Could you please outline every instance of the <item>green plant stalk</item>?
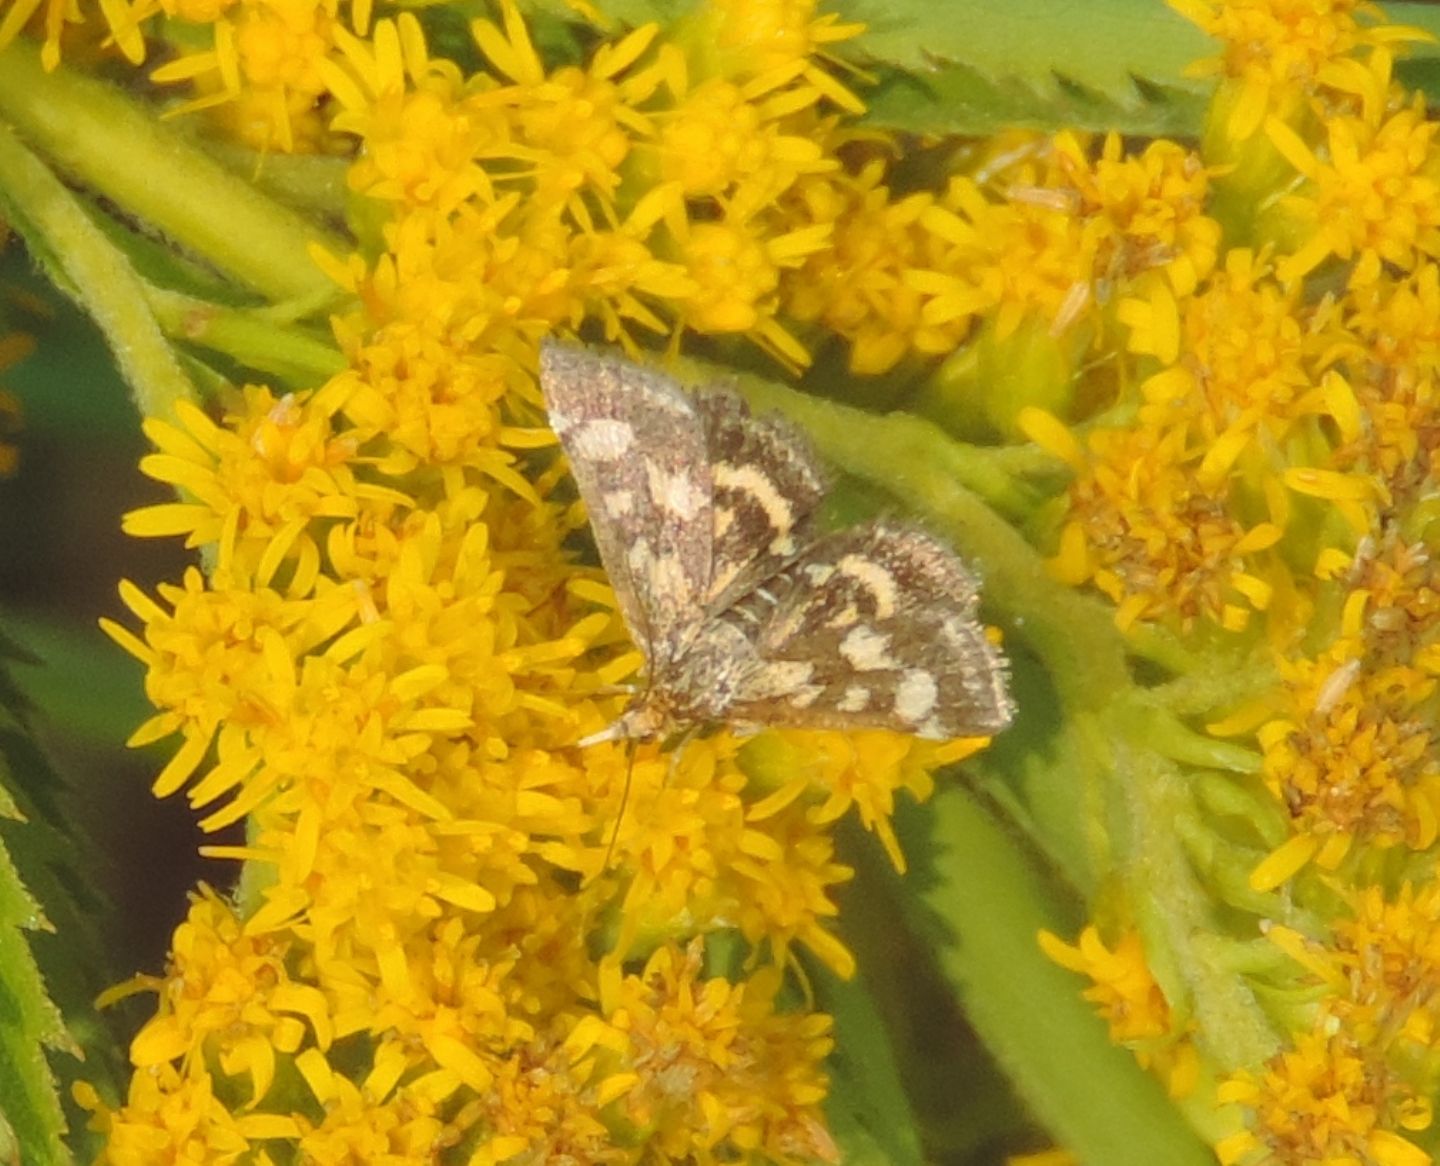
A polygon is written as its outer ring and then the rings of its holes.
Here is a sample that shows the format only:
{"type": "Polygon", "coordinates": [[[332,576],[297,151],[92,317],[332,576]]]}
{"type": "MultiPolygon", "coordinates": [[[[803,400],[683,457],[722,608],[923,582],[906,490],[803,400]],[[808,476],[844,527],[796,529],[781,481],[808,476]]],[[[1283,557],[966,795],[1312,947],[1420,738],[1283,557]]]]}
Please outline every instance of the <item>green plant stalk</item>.
{"type": "Polygon", "coordinates": [[[148,289],[149,301],[158,321],[169,335],[224,355],[253,370],[272,375],[288,386],[303,388],[326,381],[346,367],[345,359],[333,345],[317,338],[299,326],[277,322],[261,312],[230,308],[152,286],[148,289]]]}
{"type": "Polygon", "coordinates": [[[1261,1062],[1275,1051],[1278,1039],[1245,981],[1196,951],[1198,941],[1221,930],[1215,915],[1214,897],[1197,876],[1175,824],[1196,816],[1193,791],[1185,773],[1151,749],[1143,738],[1133,741],[1122,711],[1101,722],[1115,768],[1109,832],[1115,843],[1117,866],[1141,930],[1154,973],[1172,1006],[1183,1014],[1192,1012],[1197,1022],[1196,1040],[1202,1052],[1228,1070],[1261,1062]]]}
{"type": "Polygon", "coordinates": [[[20,37],[0,53],[0,113],[31,146],[55,166],[269,300],[306,299],[334,292],[328,280],[306,257],[308,247],[316,243],[336,253],[347,249],[344,241],[262,194],[250,183],[227,171],[201,150],[167,128],[152,108],[131,99],[114,87],[64,68],[45,72],[35,43],[20,37]]]}
{"type": "MultiPolygon", "coordinates": [[[[25,238],[33,254],[48,266],[57,280],[95,320],[103,332],[143,416],[170,416],[175,400],[194,397],[193,387],[147,305],[144,285],[136,275],[127,257],[94,225],[67,187],[24,145],[9,127],[0,121],[0,207],[25,238]]],[[[0,58],[0,78],[5,75],[5,61],[0,58]]]]}

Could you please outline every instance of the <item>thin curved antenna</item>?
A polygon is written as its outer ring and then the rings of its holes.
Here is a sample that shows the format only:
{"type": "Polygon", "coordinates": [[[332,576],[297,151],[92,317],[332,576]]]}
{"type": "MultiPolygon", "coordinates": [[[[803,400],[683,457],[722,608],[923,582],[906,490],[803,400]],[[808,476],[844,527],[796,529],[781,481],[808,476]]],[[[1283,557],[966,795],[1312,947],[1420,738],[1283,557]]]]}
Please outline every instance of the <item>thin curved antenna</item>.
{"type": "Polygon", "coordinates": [[[634,763],[638,742],[633,738],[626,738],[626,771],[622,791],[622,797],[601,869],[602,873],[610,868],[618,840],[620,830],[631,792],[634,763]]]}

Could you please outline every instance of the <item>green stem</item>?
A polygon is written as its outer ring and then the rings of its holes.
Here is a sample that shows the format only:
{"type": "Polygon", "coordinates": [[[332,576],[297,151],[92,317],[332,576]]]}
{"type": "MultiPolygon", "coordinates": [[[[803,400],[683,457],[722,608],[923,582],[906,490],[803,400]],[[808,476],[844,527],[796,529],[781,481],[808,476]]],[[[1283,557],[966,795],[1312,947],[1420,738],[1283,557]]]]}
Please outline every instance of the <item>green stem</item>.
{"type": "Polygon", "coordinates": [[[230,172],[253,174],[256,187],[268,196],[292,208],[320,217],[333,216],[337,208],[344,206],[348,195],[346,178],[350,163],[349,158],[326,155],[302,155],[258,154],[255,150],[225,139],[196,141],[196,145],[214,157],[230,172]]]}
{"type": "Polygon", "coordinates": [[[306,299],[334,292],[325,276],[306,257],[310,244],[319,244],[332,251],[344,251],[345,242],[259,193],[165,125],[153,109],[124,95],[119,89],[61,67],[49,73],[42,67],[37,46],[21,37],[0,52],[0,117],[9,121],[28,143],[62,170],[270,300],[306,299]]]}
{"type": "Polygon", "coordinates": [[[1116,768],[1111,786],[1116,794],[1107,824],[1115,845],[1117,871],[1127,885],[1127,896],[1146,941],[1147,960],[1172,1006],[1194,1014],[1201,1049],[1228,1069],[1260,1063],[1275,1050],[1275,1036],[1246,981],[1196,954],[1205,937],[1219,931],[1213,891],[1199,879],[1176,824],[1195,818],[1195,807],[1190,778],[1142,741],[1133,742],[1121,715],[1102,723],[1116,768]]]}
{"type": "Polygon", "coordinates": [[[1246,774],[1257,774],[1261,767],[1261,756],[1253,750],[1193,731],[1168,707],[1137,694],[1137,698],[1115,704],[1116,718],[1123,726],[1127,739],[1143,744],[1148,751],[1198,769],[1214,769],[1246,774]]]}
{"type": "MultiPolygon", "coordinates": [[[[0,121],[0,203],[11,222],[21,231],[35,256],[50,267],[60,283],[91,314],[103,332],[144,416],[170,416],[174,401],[195,393],[147,305],[144,286],[127,259],[93,223],[64,184],[30,151],[4,123],[0,121]]],[[[5,62],[0,56],[0,76],[4,76],[5,62]]]]}
{"type": "Polygon", "coordinates": [[[287,385],[302,387],[327,380],[345,367],[345,360],[332,344],[317,338],[299,326],[277,322],[263,312],[228,308],[175,292],[151,287],[147,294],[158,321],[169,335],[226,355],[249,368],[271,374],[287,385]]]}

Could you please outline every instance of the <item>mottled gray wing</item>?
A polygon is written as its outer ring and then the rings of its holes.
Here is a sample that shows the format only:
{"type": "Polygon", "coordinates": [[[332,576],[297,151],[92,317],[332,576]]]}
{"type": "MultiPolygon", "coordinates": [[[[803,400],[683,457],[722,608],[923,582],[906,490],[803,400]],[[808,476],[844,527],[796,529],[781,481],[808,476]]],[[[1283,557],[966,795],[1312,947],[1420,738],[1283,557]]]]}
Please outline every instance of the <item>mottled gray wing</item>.
{"type": "Polygon", "coordinates": [[[652,675],[662,670],[674,654],[680,631],[699,619],[711,571],[711,478],[703,428],[692,401],[672,380],[659,372],[575,347],[546,342],[540,353],[540,381],[551,424],[568,456],[581,495],[587,507],[599,553],[634,639],[644,652],[652,675]]]}
{"type": "Polygon", "coordinates": [[[916,528],[880,519],[820,539],[725,618],[749,622],[755,653],[724,714],[733,722],[821,728],[885,728],[931,738],[991,735],[1005,728],[1013,717],[1005,660],[986,638],[976,616],[977,588],[973,577],[946,546],[916,528]]]}
{"type": "Polygon", "coordinates": [[[704,431],[713,485],[712,573],[706,596],[707,614],[718,614],[792,560],[809,539],[809,524],[825,493],[825,480],[804,434],[777,416],[752,416],[744,400],[729,392],[707,391],[694,398],[704,431]]]}

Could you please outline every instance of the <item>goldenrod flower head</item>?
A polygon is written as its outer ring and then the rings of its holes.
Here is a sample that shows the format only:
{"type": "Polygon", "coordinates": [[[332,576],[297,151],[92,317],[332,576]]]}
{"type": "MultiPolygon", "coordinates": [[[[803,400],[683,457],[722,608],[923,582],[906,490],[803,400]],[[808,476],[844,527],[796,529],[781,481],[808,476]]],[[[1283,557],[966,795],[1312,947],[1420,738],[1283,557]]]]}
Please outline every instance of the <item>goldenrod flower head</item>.
{"type": "Polygon", "coordinates": [[[1423,107],[1412,105],[1391,114],[1376,124],[1362,116],[1329,118],[1325,123],[1328,139],[1321,155],[1281,122],[1268,123],[1272,143],[1305,180],[1298,191],[1282,200],[1281,208],[1296,221],[1290,229],[1299,242],[1297,249],[1278,264],[1277,272],[1284,282],[1306,274],[1330,256],[1357,263],[1356,281],[1362,284],[1378,275],[1382,261],[1406,269],[1440,251],[1440,218],[1434,208],[1440,182],[1428,154],[1435,127],[1425,119],[1423,107]]]}
{"type": "Polygon", "coordinates": [[[823,247],[827,230],[823,227],[804,228],[774,238],[758,222],[729,219],[718,222],[698,222],[686,228],[671,254],[690,278],[693,290],[680,313],[681,324],[702,333],[748,333],[762,348],[795,367],[808,363],[808,353],[775,318],[781,269],[800,265],[806,255],[823,247]]]}
{"type": "Polygon", "coordinates": [[[1220,56],[1197,64],[1196,72],[1219,74],[1239,90],[1233,98],[1221,97],[1216,104],[1231,107],[1226,134],[1239,142],[1251,136],[1276,109],[1287,105],[1293,94],[1311,95],[1321,84],[1330,83],[1360,51],[1425,38],[1418,31],[1383,23],[1381,8],[1363,0],[1167,0],[1171,6],[1224,44],[1220,56]]]}
{"type": "Polygon", "coordinates": [[[1128,1043],[1164,1036],[1172,1032],[1172,1019],[1169,1005],[1145,962],[1144,948],[1136,931],[1124,931],[1113,947],[1105,943],[1096,927],[1086,926],[1075,944],[1068,944],[1049,932],[1041,932],[1039,939],[1044,952],[1060,965],[1088,976],[1095,983],[1084,992],[1110,1026],[1112,1038],[1117,1042],[1128,1043]]]}
{"type": "MultiPolygon", "coordinates": [[[[42,34],[41,60],[46,70],[53,70],[60,64],[63,42],[68,42],[73,50],[75,40],[83,37],[88,45],[98,42],[107,30],[97,26],[99,22],[86,24],[86,14],[74,0],[14,0],[0,10],[0,50],[24,33],[27,27],[42,34]]],[[[101,3],[98,8],[114,44],[132,65],[144,60],[144,43],[134,15],[124,3],[101,3]]]]}
{"type": "Polygon", "coordinates": [[[1354,914],[1335,920],[1334,941],[1321,955],[1341,995],[1329,1005],[1355,1030],[1370,1033],[1381,1045],[1397,1038],[1428,1051],[1436,1036],[1435,989],[1440,963],[1440,893],[1432,886],[1418,888],[1406,881],[1394,896],[1387,896],[1382,887],[1371,885],[1347,895],[1354,914]]]}
{"type": "Polygon", "coordinates": [[[1315,1162],[1320,1163],[1373,1162],[1383,1166],[1427,1166],[1432,1157],[1388,1128],[1423,1129],[1430,1123],[1429,1106],[1416,1096],[1397,1077],[1342,1034],[1332,1035],[1322,1030],[1298,1036],[1295,1049],[1277,1054],[1259,1074],[1239,1073],[1221,1087],[1219,1100],[1241,1105],[1253,1114],[1251,1130],[1222,1139],[1215,1151],[1225,1166],[1241,1163],[1315,1162]]]}
{"type": "MultiPolygon", "coordinates": [[[[326,126],[316,107],[326,92],[323,65],[338,54],[337,38],[344,28],[339,0],[238,0],[233,4],[180,4],[173,15],[192,21],[210,32],[210,48],[184,54],[152,71],[155,82],[192,85],[198,94],[180,106],[177,112],[215,110],[234,137],[258,149],[291,152],[319,152],[327,147],[326,126]]],[[[163,1],[140,0],[133,15],[138,23],[159,8],[170,14],[163,1]]]]}
{"type": "Polygon", "coordinates": [[[816,61],[824,59],[825,47],[851,38],[863,31],[863,24],[840,24],[835,13],[817,15],[815,0],[721,0],[698,11],[676,36],[692,63],[692,71],[701,77],[724,76],[736,80],[745,79],[763,93],[797,79],[812,101],[825,97],[852,114],[863,112],[863,103],[816,61]]]}
{"type": "MultiPolygon", "coordinates": [[[[1169,143],[1155,143],[1138,157],[1125,157],[1118,137],[1108,137],[1097,150],[1073,135],[1063,134],[1047,143],[1032,143],[973,176],[955,175],[941,199],[919,194],[898,202],[867,196],[885,216],[863,224],[872,236],[883,225],[884,239],[837,251],[875,265],[872,255],[888,256],[889,270],[841,271],[816,290],[828,294],[832,285],[848,284],[879,303],[863,326],[885,325],[887,334],[867,336],[864,363],[852,355],[856,368],[889,368],[910,346],[919,352],[949,352],[979,319],[984,330],[933,384],[924,410],[958,431],[977,428],[1016,437],[1018,413],[1027,406],[1068,413],[1090,411],[1093,400],[1073,401],[1078,370],[1091,352],[1104,344],[1125,304],[1147,297],[1187,296],[1215,266],[1220,230],[1204,209],[1209,176],[1193,155],[1169,143]],[[985,416],[974,424],[978,401],[985,416]]],[[[829,294],[830,303],[849,308],[856,290],[829,294]]],[[[840,316],[831,325],[854,332],[857,326],[840,316]]],[[[836,234],[843,242],[851,227],[842,216],[836,234]]],[[[806,300],[795,294],[797,314],[807,312],[806,300]]]]}
{"type": "Polygon", "coordinates": [[[1201,455],[1185,423],[1162,427],[1138,426],[1132,429],[1097,429],[1089,436],[1089,450],[1070,492],[1071,519],[1062,534],[1054,567],[1060,577],[1072,582],[1091,581],[1117,604],[1116,621],[1124,628],[1137,621],[1173,621],[1186,629],[1200,619],[1236,632],[1246,626],[1252,612],[1269,606],[1270,587],[1252,565],[1254,558],[1276,542],[1280,529],[1269,521],[1248,522],[1228,506],[1227,490],[1206,480],[1201,455]]]}
{"type": "Polygon", "coordinates": [[[1113,287],[1125,285],[1151,271],[1159,271],[1176,294],[1187,295],[1213,268],[1220,239],[1220,226],[1205,213],[1210,178],[1197,155],[1169,141],[1152,142],[1139,156],[1125,156],[1118,135],[1107,135],[1098,158],[1091,160],[1079,138],[1062,134],[1055,140],[1051,173],[1042,178],[1042,189],[1067,192],[1091,240],[1099,299],[1108,298],[1113,287]]]}
{"type": "Polygon", "coordinates": [[[952,351],[972,320],[968,313],[958,314],[936,326],[922,318],[926,299],[906,282],[908,271],[940,267],[939,237],[921,226],[921,215],[935,200],[926,193],[896,200],[882,181],[884,165],[874,160],[855,173],[810,176],[795,185],[792,195],[796,220],[829,229],[827,246],[808,255],[798,267],[781,274],[781,286],[786,312],[803,322],[817,322],[850,342],[850,367],[859,374],[886,372],[911,352],[934,356],[952,351]]]}
{"type": "Polygon", "coordinates": [[[1351,649],[1344,642],[1318,658],[1280,665],[1291,704],[1289,715],[1268,723],[1260,730],[1266,780],[1278,799],[1286,806],[1298,830],[1321,842],[1320,862],[1327,867],[1337,864],[1357,838],[1383,847],[1403,843],[1421,850],[1435,839],[1440,779],[1427,726],[1417,707],[1434,689],[1433,679],[1401,669],[1373,670],[1352,665],[1351,649]]]}
{"type": "Polygon", "coordinates": [[[663,118],[655,146],[661,182],[676,182],[686,198],[724,197],[730,206],[753,214],[793,185],[801,174],[835,171],[839,165],[818,140],[784,132],[780,104],[772,111],[754,101],[746,90],[732,82],[717,77],[686,93],[683,102],[663,118]]]}
{"type": "Polygon", "coordinates": [[[145,537],[185,535],[190,547],[222,541],[232,570],[253,570],[254,559],[234,560],[241,543],[260,550],[287,529],[294,538],[313,517],[353,517],[355,485],[349,464],[355,453],[355,438],[336,434],[331,420],[340,403],[337,393],[276,398],[266,387],[247,387],[232,428],[218,426],[194,405],[181,401],[176,410],[180,426],[156,418],[145,421],[146,432],[161,452],[146,457],[141,469],[153,478],[184,489],[196,501],[150,506],[125,516],[126,532],[145,537]]]}
{"type": "Polygon", "coordinates": [[[572,1057],[597,1052],[599,1062],[613,1061],[617,1069],[606,1092],[618,1098],[617,1111],[630,1128],[649,1131],[660,1151],[683,1157],[696,1142],[708,1146],[724,1141],[751,1148],[772,1161],[837,1160],[838,1151],[823,1126],[809,1114],[809,1107],[826,1092],[826,1080],[818,1065],[833,1043],[829,1018],[815,1015],[798,1027],[774,1010],[782,979],[770,970],[737,985],[722,977],[702,977],[702,947],[693,941],[684,951],[667,945],[653,953],[641,973],[606,979],[603,1003],[606,1022],[577,1029],[568,1043],[572,1057]]]}
{"type": "Polygon", "coordinates": [[[347,180],[352,190],[381,202],[413,208],[431,207],[446,216],[475,198],[493,198],[492,182],[481,161],[491,151],[508,145],[509,124],[503,109],[465,100],[464,78],[449,60],[430,56],[417,20],[412,13],[401,13],[396,19],[378,21],[368,41],[346,35],[339,39],[343,60],[327,65],[324,76],[338,106],[330,128],[365,140],[368,148],[348,167],[347,180]]]}
{"type": "Polygon", "coordinates": [[[189,1155],[199,1160],[218,1160],[245,1151],[250,1139],[294,1133],[294,1122],[244,1113],[272,1090],[278,1057],[294,1052],[304,1040],[328,1048],[336,1033],[323,995],[311,986],[293,980],[286,963],[289,941],[248,934],[231,908],[205,887],[194,898],[188,918],[175,932],[170,975],[159,981],[140,980],[116,992],[153,988],[159,991],[159,1009],[132,1042],[130,1057],[140,1071],[133,1076],[127,1105],[113,1112],[103,1107],[92,1089],[80,1091],[81,1102],[96,1111],[107,1133],[108,1160],[128,1164],[154,1160],[154,1156],[189,1155]],[[205,1067],[204,1057],[215,1057],[221,1072],[213,1076],[205,1067]]]}
{"type": "Polygon", "coordinates": [[[76,1089],[79,1102],[94,1113],[91,1126],[106,1136],[106,1160],[118,1166],[141,1166],[167,1157],[200,1161],[233,1162],[248,1152],[251,1144],[246,1130],[258,1124],[227,1099],[216,1096],[216,1082],[208,1072],[187,1073],[168,1063],[132,1076],[126,1105],[113,1110],[104,1104],[92,1086],[83,1084],[76,1089]]]}
{"type": "Polygon", "coordinates": [[[1195,1087],[1200,1063],[1186,1027],[1177,1032],[1177,1021],[1164,994],[1146,962],[1145,948],[1137,931],[1123,930],[1114,945],[1108,945],[1094,925],[1084,927],[1074,944],[1068,944],[1052,933],[1044,930],[1038,935],[1039,948],[1055,963],[1089,978],[1093,984],[1082,993],[1107,1023],[1112,1041],[1134,1051],[1138,1060],[1164,1078],[1172,1097],[1186,1097],[1195,1087]]]}
{"type": "Polygon", "coordinates": [[[1348,377],[1331,381],[1329,395],[1334,404],[1330,411],[1339,426],[1343,444],[1336,451],[1337,464],[1372,473],[1399,504],[1422,506],[1437,465],[1432,443],[1425,437],[1435,425],[1437,355],[1434,307],[1440,307],[1440,286],[1435,265],[1427,261],[1404,275],[1384,274],[1373,283],[1350,288],[1345,298],[1346,328],[1338,342],[1353,353],[1348,377]]]}

